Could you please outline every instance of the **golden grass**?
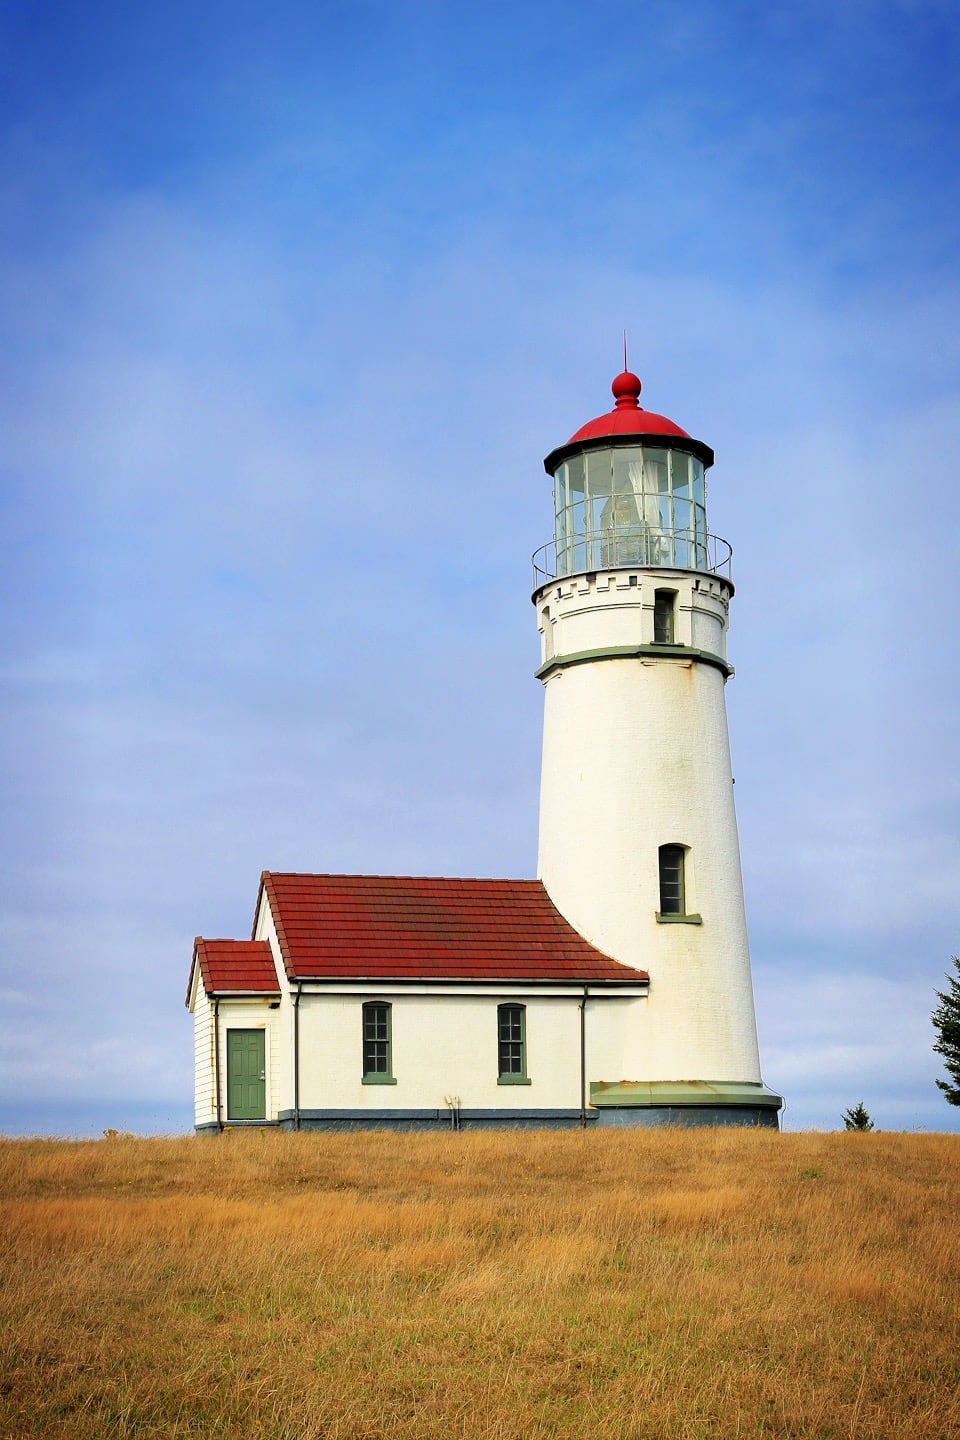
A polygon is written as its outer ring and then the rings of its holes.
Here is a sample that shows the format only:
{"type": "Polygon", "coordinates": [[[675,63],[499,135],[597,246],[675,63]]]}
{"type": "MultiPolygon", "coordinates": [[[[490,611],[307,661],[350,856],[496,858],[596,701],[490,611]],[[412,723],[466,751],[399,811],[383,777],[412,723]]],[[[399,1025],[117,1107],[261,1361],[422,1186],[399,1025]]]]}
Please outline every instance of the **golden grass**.
{"type": "Polygon", "coordinates": [[[529,1440],[550,1436],[589,1440],[688,1440],[752,1436],[933,1440],[960,1437],[960,1137],[715,1131],[468,1132],[418,1135],[230,1133],[219,1139],[0,1142],[0,1200],[3,1210],[0,1286],[0,1433],[3,1437],[230,1436],[285,1440],[529,1440]]]}

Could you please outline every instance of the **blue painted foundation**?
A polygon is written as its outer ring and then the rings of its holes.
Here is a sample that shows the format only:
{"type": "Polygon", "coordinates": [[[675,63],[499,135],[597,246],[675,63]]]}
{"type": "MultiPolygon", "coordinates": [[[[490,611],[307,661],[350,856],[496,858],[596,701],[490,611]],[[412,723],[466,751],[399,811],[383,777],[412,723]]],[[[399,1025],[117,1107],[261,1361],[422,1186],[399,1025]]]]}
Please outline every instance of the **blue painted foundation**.
{"type": "MultiPolygon", "coordinates": [[[[586,1127],[652,1128],[670,1126],[688,1128],[727,1126],[779,1129],[777,1110],[770,1106],[749,1106],[664,1105],[587,1108],[586,1127]]],[[[380,1130],[413,1131],[440,1131],[454,1129],[449,1109],[351,1109],[335,1110],[305,1109],[300,1112],[299,1130],[345,1131],[380,1130]]],[[[459,1129],[535,1128],[569,1129],[581,1127],[581,1111],[574,1109],[465,1110],[460,1110],[459,1129]]],[[[224,1129],[279,1129],[290,1132],[297,1129],[293,1112],[287,1109],[276,1120],[224,1121],[224,1129]]],[[[197,1134],[217,1134],[215,1122],[194,1127],[197,1134]]]]}
{"type": "MultiPolygon", "coordinates": [[[[449,1109],[405,1109],[353,1109],[335,1110],[301,1109],[300,1114],[300,1129],[339,1130],[391,1129],[398,1130],[449,1130],[454,1128],[449,1109]]],[[[562,1109],[519,1109],[515,1110],[461,1109],[459,1113],[459,1128],[571,1128],[581,1126],[580,1110],[562,1109]]],[[[279,1119],[280,1127],[288,1131],[295,1128],[293,1111],[281,1111],[279,1119]]],[[[588,1124],[595,1112],[588,1112],[588,1124]]]]}

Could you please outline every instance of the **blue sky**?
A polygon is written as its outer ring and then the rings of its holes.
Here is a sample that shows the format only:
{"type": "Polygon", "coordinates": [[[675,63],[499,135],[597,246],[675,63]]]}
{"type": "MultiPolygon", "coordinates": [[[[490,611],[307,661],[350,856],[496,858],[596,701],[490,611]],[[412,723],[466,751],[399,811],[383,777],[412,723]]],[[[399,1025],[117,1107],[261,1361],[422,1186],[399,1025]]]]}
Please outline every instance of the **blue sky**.
{"type": "Polygon", "coordinates": [[[787,1127],[832,1126],[860,1098],[883,1129],[960,1127],[936,1089],[928,1012],[960,938],[956,468],[960,382],[960,15],[948,0],[459,5],[440,3],[13,3],[0,15],[0,521],[3,538],[0,1129],[98,1134],[101,1128],[187,1129],[191,1120],[190,1024],[181,1003],[194,933],[246,935],[262,868],[529,876],[535,869],[541,697],[527,562],[553,523],[541,457],[608,404],[624,326],[646,401],[716,448],[709,522],[735,546],[729,708],[765,1079],[788,1096],[787,1127]]]}

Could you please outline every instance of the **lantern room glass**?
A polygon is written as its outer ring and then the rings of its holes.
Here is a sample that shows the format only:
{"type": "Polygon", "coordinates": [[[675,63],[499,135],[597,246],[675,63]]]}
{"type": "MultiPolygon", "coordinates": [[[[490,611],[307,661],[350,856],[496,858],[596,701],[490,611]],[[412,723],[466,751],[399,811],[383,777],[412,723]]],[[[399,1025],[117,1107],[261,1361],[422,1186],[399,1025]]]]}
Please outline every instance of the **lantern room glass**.
{"type": "Polygon", "coordinates": [[[702,570],[708,569],[704,466],[697,457],[677,449],[636,445],[602,448],[571,456],[555,472],[555,531],[557,574],[569,574],[607,567],[628,565],[702,570]]]}

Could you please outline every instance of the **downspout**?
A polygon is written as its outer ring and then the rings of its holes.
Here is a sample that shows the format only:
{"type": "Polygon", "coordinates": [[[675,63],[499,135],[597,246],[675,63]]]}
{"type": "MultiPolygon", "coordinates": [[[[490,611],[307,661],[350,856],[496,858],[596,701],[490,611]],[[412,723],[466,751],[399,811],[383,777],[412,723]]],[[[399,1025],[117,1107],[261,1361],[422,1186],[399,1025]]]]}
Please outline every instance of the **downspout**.
{"type": "Polygon", "coordinates": [[[297,991],[294,1000],[294,1122],[294,1129],[299,1132],[301,1128],[300,1113],[300,1077],[299,1054],[299,1037],[300,1033],[299,1018],[300,1001],[302,996],[303,980],[298,980],[297,991]]]}
{"type": "Polygon", "coordinates": [[[585,1129],[587,1124],[586,1107],[586,1072],[585,1049],[586,1036],[585,1025],[585,1008],[588,996],[588,989],[585,984],[583,991],[583,996],[579,1005],[580,1017],[580,1127],[585,1129]]]}
{"type": "Polygon", "coordinates": [[[216,1125],[218,1134],[223,1132],[221,1089],[220,1036],[219,1017],[219,998],[214,998],[214,1030],[215,1052],[215,1081],[216,1125]]]}

